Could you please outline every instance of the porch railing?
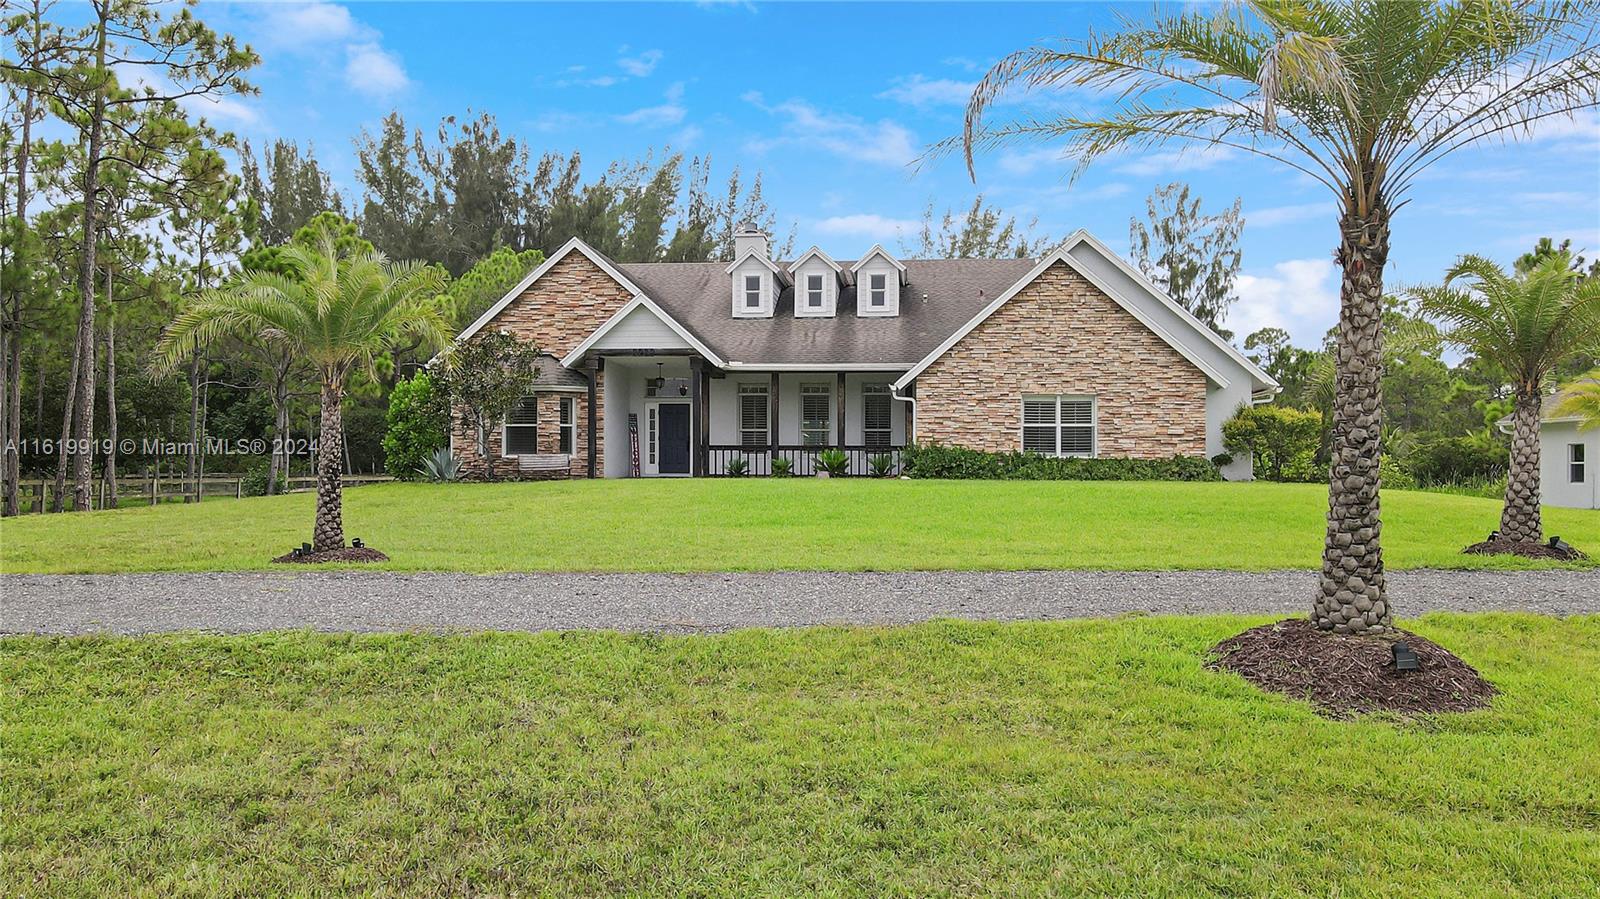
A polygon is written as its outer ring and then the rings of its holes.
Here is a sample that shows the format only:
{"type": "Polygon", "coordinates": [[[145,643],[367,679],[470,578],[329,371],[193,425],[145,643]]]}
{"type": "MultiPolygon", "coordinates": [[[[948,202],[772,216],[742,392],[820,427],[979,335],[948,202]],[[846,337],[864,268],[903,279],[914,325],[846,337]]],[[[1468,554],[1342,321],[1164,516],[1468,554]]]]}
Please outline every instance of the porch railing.
{"type": "Polygon", "coordinates": [[[868,476],[872,474],[872,458],[886,455],[889,459],[888,475],[895,476],[900,474],[903,445],[882,446],[851,445],[839,446],[791,445],[745,447],[737,445],[708,445],[705,471],[708,476],[727,476],[730,462],[736,459],[744,460],[747,476],[764,477],[772,474],[772,459],[777,458],[789,460],[791,474],[795,476],[813,476],[823,468],[817,461],[818,454],[829,449],[841,449],[847,457],[846,472],[849,476],[868,476]]]}

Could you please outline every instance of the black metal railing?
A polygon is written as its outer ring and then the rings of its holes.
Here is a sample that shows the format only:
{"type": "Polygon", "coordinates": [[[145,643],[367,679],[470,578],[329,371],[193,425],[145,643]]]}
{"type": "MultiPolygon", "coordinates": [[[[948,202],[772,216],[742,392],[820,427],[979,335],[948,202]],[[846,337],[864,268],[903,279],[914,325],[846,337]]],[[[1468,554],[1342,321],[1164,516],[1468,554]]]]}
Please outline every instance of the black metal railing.
{"type": "Polygon", "coordinates": [[[839,450],[845,454],[843,473],[847,476],[863,477],[875,475],[874,462],[875,457],[885,457],[884,476],[899,476],[903,446],[868,446],[864,445],[828,446],[793,445],[765,446],[711,445],[706,447],[706,476],[728,476],[730,463],[737,469],[742,459],[745,476],[764,477],[772,475],[772,459],[787,459],[791,476],[811,477],[824,468],[818,457],[824,451],[839,450]]]}

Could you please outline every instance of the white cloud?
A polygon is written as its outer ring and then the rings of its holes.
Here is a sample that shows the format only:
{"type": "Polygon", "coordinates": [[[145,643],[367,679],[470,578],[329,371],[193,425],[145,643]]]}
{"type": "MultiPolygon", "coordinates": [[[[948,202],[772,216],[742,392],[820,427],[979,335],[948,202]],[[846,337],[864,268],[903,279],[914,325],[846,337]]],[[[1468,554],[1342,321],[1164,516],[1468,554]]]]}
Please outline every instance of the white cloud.
{"type": "Polygon", "coordinates": [[[671,140],[671,145],[681,150],[696,144],[704,133],[703,129],[695,125],[688,125],[676,133],[671,140]]]}
{"type": "Polygon", "coordinates": [[[1128,174],[1144,176],[1161,175],[1209,169],[1238,155],[1232,148],[1214,145],[1176,150],[1152,153],[1130,161],[1118,167],[1117,171],[1128,174]]]}
{"type": "Polygon", "coordinates": [[[278,47],[289,48],[349,40],[371,40],[375,34],[373,30],[355,20],[347,7],[332,3],[311,2],[268,4],[260,8],[264,41],[278,47]]]}
{"type": "Polygon", "coordinates": [[[1296,259],[1277,263],[1267,275],[1241,274],[1234,283],[1237,301],[1229,310],[1224,323],[1241,340],[1250,333],[1265,327],[1278,327],[1287,330],[1298,346],[1319,346],[1324,333],[1337,322],[1338,310],[1338,269],[1329,259],[1296,259]]]}
{"type": "Polygon", "coordinates": [[[664,127],[678,124],[683,121],[687,111],[683,104],[684,86],[682,82],[676,82],[666,92],[664,104],[642,108],[630,113],[618,116],[617,120],[622,123],[647,127],[664,127]]]}
{"type": "Polygon", "coordinates": [[[819,233],[830,236],[854,236],[871,238],[874,242],[888,242],[891,237],[898,237],[916,232],[922,226],[918,220],[892,218],[873,214],[853,214],[826,218],[817,222],[815,228],[819,233]]]}
{"type": "Polygon", "coordinates": [[[345,82],[353,89],[374,99],[385,99],[407,88],[410,83],[399,58],[375,42],[351,44],[346,48],[347,60],[345,71],[345,82]]]}
{"type": "Polygon", "coordinates": [[[1064,174],[1069,171],[1072,163],[1066,159],[1062,148],[1049,146],[1030,150],[1010,150],[1002,154],[997,163],[1000,169],[1007,174],[1022,176],[1030,175],[1039,169],[1045,167],[1054,167],[1064,174]]]}
{"type": "MultiPolygon", "coordinates": [[[[663,57],[663,52],[658,49],[651,49],[632,57],[624,55],[618,59],[618,66],[630,76],[642,78],[647,77],[653,72],[663,57]]],[[[621,53],[627,53],[628,48],[623,46],[621,53]]]]}
{"type": "Polygon", "coordinates": [[[920,73],[894,79],[893,86],[878,94],[877,98],[893,100],[919,107],[942,105],[964,106],[970,98],[976,83],[951,79],[928,79],[920,73]]]}
{"type": "Polygon", "coordinates": [[[1256,210],[1245,210],[1244,217],[1246,226],[1268,228],[1321,218],[1330,221],[1334,221],[1337,213],[1333,203],[1308,203],[1273,207],[1256,210]]]}
{"type": "Polygon", "coordinates": [[[823,112],[806,101],[793,99],[771,106],[765,105],[760,92],[750,91],[742,95],[742,99],[783,120],[781,138],[752,140],[747,146],[758,153],[784,143],[821,149],[841,157],[878,164],[904,166],[919,155],[914,135],[905,127],[889,119],[869,122],[848,114],[823,112]]]}

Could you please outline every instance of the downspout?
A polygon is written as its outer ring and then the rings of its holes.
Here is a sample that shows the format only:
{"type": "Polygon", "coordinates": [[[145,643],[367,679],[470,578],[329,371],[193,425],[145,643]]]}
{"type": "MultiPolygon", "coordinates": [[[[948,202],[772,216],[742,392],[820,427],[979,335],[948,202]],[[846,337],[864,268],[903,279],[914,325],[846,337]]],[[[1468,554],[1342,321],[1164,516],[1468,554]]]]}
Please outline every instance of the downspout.
{"type": "Polygon", "coordinates": [[[909,404],[911,411],[911,424],[910,431],[914,438],[917,434],[917,427],[918,411],[917,401],[914,396],[907,396],[903,395],[899,392],[900,388],[892,381],[889,386],[891,398],[909,404]]]}

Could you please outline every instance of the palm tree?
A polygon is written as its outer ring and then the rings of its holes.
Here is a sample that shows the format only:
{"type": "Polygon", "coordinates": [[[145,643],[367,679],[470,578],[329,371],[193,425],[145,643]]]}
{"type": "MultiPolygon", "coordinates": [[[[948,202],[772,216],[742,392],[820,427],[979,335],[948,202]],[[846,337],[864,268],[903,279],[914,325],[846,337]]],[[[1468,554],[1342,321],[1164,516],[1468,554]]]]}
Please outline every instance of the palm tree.
{"type": "Polygon", "coordinates": [[[1579,419],[1579,430],[1585,430],[1600,427],[1600,369],[1594,369],[1566,385],[1559,391],[1561,398],[1554,411],[1557,416],[1571,416],[1579,419]]]}
{"type": "Polygon", "coordinates": [[[1597,0],[1539,3],[1516,0],[1343,0],[1248,0],[1216,9],[1157,15],[1150,23],[1123,18],[1117,31],[1054,48],[1034,47],[1001,59],[975,87],[967,108],[963,133],[934,147],[935,154],[962,147],[971,173],[975,152],[1026,140],[1064,139],[1063,156],[1076,162],[1075,175],[1105,154],[1172,144],[1226,154],[1252,154],[1272,159],[1328,188],[1339,202],[1337,259],[1343,270],[1328,512],[1322,575],[1312,614],[1318,626],[1345,634],[1387,630],[1391,620],[1380,540],[1379,479],[1382,276],[1390,248],[1390,220],[1421,171],[1457,149],[1488,140],[1527,135],[1543,118],[1571,115],[1598,103],[1597,0]],[[1008,89],[1042,91],[1068,87],[1104,92],[1116,105],[1104,115],[1023,117],[998,127],[985,126],[985,115],[1008,89]]]}
{"type": "Polygon", "coordinates": [[[1448,271],[1444,285],[1414,288],[1409,292],[1421,302],[1424,311],[1445,323],[1445,339],[1463,350],[1498,364],[1511,378],[1514,397],[1512,449],[1500,533],[1513,541],[1538,541],[1543,538],[1540,511],[1540,430],[1542,405],[1550,376],[1563,361],[1600,346],[1600,280],[1585,279],[1570,267],[1570,255],[1564,252],[1545,258],[1525,273],[1509,274],[1490,260],[1477,256],[1464,256],[1448,271]]]}
{"type": "Polygon", "coordinates": [[[247,270],[225,289],[207,291],[173,321],[156,348],[156,370],[170,370],[201,344],[223,335],[255,336],[290,348],[314,368],[321,380],[320,434],[317,449],[317,498],[312,548],[319,552],[342,549],[342,399],[348,376],[360,365],[370,369],[377,356],[406,337],[437,345],[449,339],[449,326],[441,301],[443,280],[438,269],[415,262],[390,262],[380,253],[337,243],[333,229],[320,227],[309,245],[285,244],[279,257],[288,273],[247,270]]]}

